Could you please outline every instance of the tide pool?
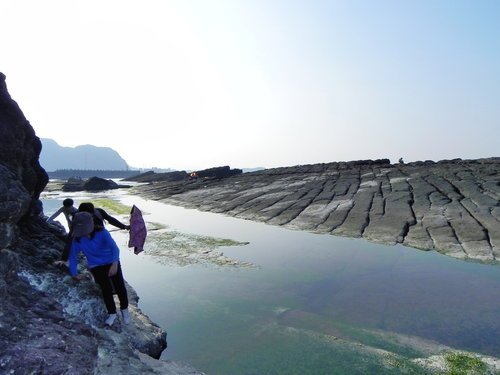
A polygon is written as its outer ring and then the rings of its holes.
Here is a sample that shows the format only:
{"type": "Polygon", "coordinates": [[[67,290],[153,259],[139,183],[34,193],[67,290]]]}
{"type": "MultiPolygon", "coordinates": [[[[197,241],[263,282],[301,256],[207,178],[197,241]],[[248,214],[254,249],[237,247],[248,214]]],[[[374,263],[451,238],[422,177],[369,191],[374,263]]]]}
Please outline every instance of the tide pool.
{"type": "MultiPolygon", "coordinates": [[[[235,265],[216,262],[193,254],[186,263],[175,259],[161,262],[161,249],[152,256],[147,249],[156,248],[155,231],[151,231],[143,253],[136,255],[127,247],[127,233],[107,226],[120,246],[124,276],[140,296],[140,308],[168,332],[168,347],[162,359],[186,362],[209,374],[372,374],[427,373],[412,360],[455,348],[500,357],[500,267],[461,261],[438,254],[399,246],[378,245],[363,240],[308,233],[174,206],[129,195],[119,190],[107,194],[90,194],[74,195],[75,203],[101,197],[115,199],[128,206],[135,204],[142,210],[150,228],[165,227],[169,234],[178,234],[178,238],[196,238],[196,246],[210,243],[210,238],[237,241],[237,246],[228,241],[216,250],[236,261],[235,265]]],[[[52,195],[44,198],[45,213],[49,215],[58,208],[64,196],[52,195]]],[[[126,216],[117,216],[126,223],[126,216]]]]}

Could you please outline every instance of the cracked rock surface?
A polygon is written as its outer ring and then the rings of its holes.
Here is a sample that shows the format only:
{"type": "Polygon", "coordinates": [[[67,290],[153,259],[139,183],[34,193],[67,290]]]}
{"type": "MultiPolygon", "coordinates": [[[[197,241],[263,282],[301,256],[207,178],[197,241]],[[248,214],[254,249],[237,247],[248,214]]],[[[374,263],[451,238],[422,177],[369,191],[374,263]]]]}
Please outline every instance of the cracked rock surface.
{"type": "Polygon", "coordinates": [[[177,181],[156,181],[138,188],[139,193],[150,199],[165,200],[165,202],[301,230],[353,237],[362,237],[372,241],[387,244],[402,244],[420,249],[435,250],[452,257],[472,259],[485,262],[494,262],[500,260],[500,158],[472,160],[451,160],[418,162],[406,164],[390,164],[388,159],[319,164],[277,168],[242,174],[222,179],[204,179],[177,181]]]}

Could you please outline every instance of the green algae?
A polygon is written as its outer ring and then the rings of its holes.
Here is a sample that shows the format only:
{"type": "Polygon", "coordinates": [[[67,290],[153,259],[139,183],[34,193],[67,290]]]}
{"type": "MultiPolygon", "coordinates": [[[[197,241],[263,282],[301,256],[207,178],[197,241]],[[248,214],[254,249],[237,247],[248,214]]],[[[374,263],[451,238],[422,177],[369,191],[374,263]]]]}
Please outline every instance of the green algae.
{"type": "Polygon", "coordinates": [[[459,352],[453,352],[445,355],[445,359],[447,367],[446,375],[480,375],[487,374],[488,368],[486,364],[479,358],[465,353],[459,352]]]}
{"type": "Polygon", "coordinates": [[[130,214],[131,207],[123,204],[115,200],[106,198],[100,198],[98,199],[94,199],[89,201],[97,208],[101,208],[114,214],[122,215],[126,215],[130,214]]]}
{"type": "Polygon", "coordinates": [[[248,244],[248,242],[240,242],[229,239],[224,239],[175,231],[163,230],[159,228],[154,232],[150,232],[148,239],[148,255],[152,257],[156,261],[163,264],[173,264],[184,265],[200,263],[209,263],[221,266],[252,266],[250,263],[238,261],[225,256],[222,252],[218,250],[220,247],[239,246],[243,246],[248,244]]]}
{"type": "Polygon", "coordinates": [[[249,242],[240,242],[229,239],[223,239],[207,236],[186,233],[182,233],[177,231],[167,231],[151,235],[156,243],[166,249],[178,249],[203,251],[204,250],[211,250],[225,246],[240,246],[247,245],[249,242]]]}
{"type": "Polygon", "coordinates": [[[148,222],[147,224],[148,228],[148,232],[168,229],[170,227],[167,225],[155,222],[148,222]]]}

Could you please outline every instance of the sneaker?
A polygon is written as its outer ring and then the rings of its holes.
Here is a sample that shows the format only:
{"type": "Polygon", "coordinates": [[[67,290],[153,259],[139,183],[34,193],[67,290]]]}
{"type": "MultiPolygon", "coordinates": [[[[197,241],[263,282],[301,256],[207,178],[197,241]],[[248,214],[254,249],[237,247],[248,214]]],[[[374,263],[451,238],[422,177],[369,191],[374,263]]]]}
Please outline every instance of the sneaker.
{"type": "Polygon", "coordinates": [[[130,316],[128,309],[122,309],[121,312],[123,320],[123,323],[127,325],[129,324],[131,319],[130,316]]]}
{"type": "Polygon", "coordinates": [[[105,319],[105,324],[109,326],[112,326],[117,316],[116,313],[114,314],[108,314],[108,316],[106,320],[105,319]]]}

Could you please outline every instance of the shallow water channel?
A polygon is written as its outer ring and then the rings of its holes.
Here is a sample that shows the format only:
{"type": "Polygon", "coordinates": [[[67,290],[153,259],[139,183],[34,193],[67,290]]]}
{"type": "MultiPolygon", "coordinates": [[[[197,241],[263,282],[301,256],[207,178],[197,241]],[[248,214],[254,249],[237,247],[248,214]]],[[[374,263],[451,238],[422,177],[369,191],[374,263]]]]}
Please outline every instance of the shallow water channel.
{"type": "MultiPolygon", "coordinates": [[[[414,370],[412,359],[432,355],[450,347],[500,357],[500,266],[461,261],[438,254],[404,247],[374,244],[363,240],[308,233],[164,204],[115,191],[106,196],[129,206],[136,204],[145,214],[145,219],[152,228],[167,226],[167,240],[176,236],[189,245],[194,235],[197,245],[212,250],[210,238],[227,239],[249,244],[232,245],[230,241],[220,241],[224,246],[215,249],[236,262],[219,262],[195,254],[184,258],[162,257],[162,243],[152,230],[143,254],[135,255],[126,247],[127,232],[111,231],[120,246],[124,276],[140,296],[139,307],[168,333],[168,347],[162,359],[185,362],[209,374],[344,374],[407,373],[414,370]],[[149,253],[148,246],[155,249],[154,254],[149,253]]],[[[56,210],[67,195],[52,194],[44,197],[45,214],[49,215],[56,210]]],[[[76,204],[94,196],[73,194],[76,204]]]]}

